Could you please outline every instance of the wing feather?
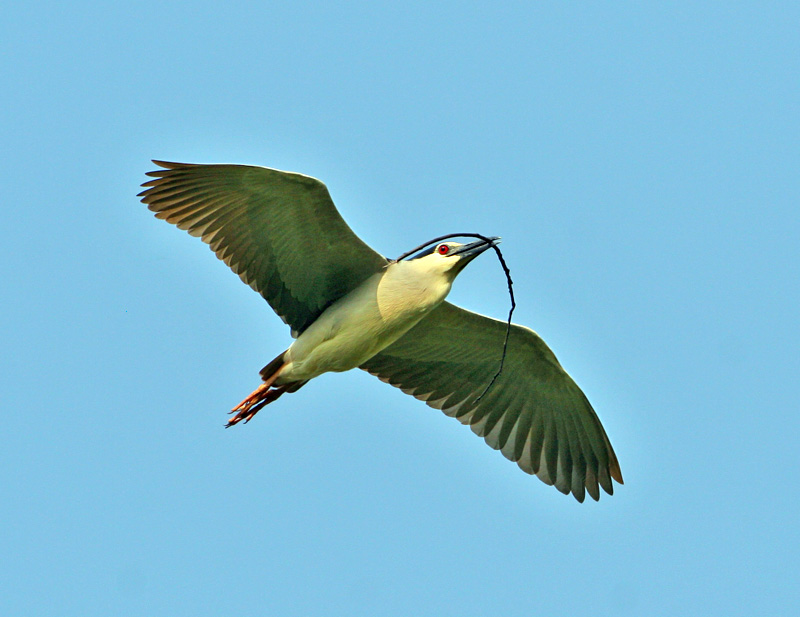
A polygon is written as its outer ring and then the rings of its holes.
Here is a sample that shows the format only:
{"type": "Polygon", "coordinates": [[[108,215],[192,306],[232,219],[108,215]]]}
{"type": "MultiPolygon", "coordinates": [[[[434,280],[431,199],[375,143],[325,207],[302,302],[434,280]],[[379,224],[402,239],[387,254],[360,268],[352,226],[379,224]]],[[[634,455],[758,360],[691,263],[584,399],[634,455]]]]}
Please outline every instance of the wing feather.
{"type": "Polygon", "coordinates": [[[260,167],[237,165],[199,165],[154,161],[161,169],[147,173],[152,179],[143,183],[142,201],[159,217],[201,239],[247,284],[262,295],[283,320],[291,326],[294,335],[301,333],[331,304],[387,265],[388,261],[359,239],[347,225],[336,209],[324,184],[307,176],[260,167]]]}
{"type": "Polygon", "coordinates": [[[612,478],[621,484],[622,477],[615,453],[597,416],[583,393],[558,362],[551,350],[531,329],[513,325],[504,369],[490,390],[478,399],[496,371],[506,327],[505,323],[470,312],[445,302],[397,341],[366,362],[361,368],[466,424],[492,447],[544,482],[583,501],[587,492],[595,500],[599,499],[599,486],[613,495],[612,478]]]}

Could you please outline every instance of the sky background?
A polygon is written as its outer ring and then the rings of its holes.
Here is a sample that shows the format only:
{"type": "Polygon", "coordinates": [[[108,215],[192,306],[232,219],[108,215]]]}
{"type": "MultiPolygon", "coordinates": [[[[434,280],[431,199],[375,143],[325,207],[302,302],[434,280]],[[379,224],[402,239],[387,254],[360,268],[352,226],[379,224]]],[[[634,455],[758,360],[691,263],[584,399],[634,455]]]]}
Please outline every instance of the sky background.
{"type": "MultiPolygon", "coordinates": [[[[5,7],[0,25],[0,116],[2,212],[0,403],[4,425],[0,439],[0,615],[125,616],[298,615],[796,615],[800,612],[798,308],[800,304],[800,9],[796,3],[345,3],[224,3],[184,2],[91,3],[15,2],[5,7]],[[250,424],[223,431],[227,411],[258,384],[258,370],[291,342],[288,330],[260,297],[238,280],[201,242],[153,217],[136,197],[153,158],[187,162],[259,164],[322,178],[347,222],[375,249],[391,258],[437,235],[460,231],[499,235],[516,287],[516,321],[538,330],[592,401],[618,453],[626,483],[613,496],[582,504],[520,471],[460,424],[360,371],[324,376],[261,412],[250,424]]],[[[460,276],[449,299],[470,309],[504,319],[510,306],[501,267],[488,252],[460,276]]]]}

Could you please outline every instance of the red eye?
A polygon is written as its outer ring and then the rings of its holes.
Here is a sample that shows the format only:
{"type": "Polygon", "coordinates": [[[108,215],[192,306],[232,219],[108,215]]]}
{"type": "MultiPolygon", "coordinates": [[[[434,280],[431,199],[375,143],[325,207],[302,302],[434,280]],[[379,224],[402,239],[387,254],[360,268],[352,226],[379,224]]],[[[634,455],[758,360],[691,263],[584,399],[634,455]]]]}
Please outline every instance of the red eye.
{"type": "Polygon", "coordinates": [[[442,244],[437,247],[437,252],[441,255],[446,255],[449,251],[449,246],[445,244],[442,244]]]}

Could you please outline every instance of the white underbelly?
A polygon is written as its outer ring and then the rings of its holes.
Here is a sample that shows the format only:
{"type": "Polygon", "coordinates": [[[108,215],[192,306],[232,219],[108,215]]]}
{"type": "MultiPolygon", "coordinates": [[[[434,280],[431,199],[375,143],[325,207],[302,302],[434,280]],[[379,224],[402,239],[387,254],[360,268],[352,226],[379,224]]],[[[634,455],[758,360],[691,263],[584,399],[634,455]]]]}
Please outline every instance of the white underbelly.
{"type": "Polygon", "coordinates": [[[294,381],[311,379],[326,372],[342,372],[357,367],[394,342],[420,321],[433,308],[439,304],[446,294],[438,294],[431,299],[404,294],[400,296],[404,302],[396,301],[397,294],[377,275],[366,281],[363,285],[332,305],[291,345],[286,356],[287,364],[276,381],[276,385],[294,381]]]}

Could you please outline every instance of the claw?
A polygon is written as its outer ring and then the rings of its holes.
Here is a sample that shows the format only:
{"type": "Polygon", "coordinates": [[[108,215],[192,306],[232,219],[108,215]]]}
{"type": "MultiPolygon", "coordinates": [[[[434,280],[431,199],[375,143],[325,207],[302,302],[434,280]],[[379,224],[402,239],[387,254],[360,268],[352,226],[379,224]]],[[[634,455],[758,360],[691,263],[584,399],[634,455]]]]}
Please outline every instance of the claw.
{"type": "Polygon", "coordinates": [[[245,423],[249,422],[255,415],[261,409],[278,398],[286,390],[286,386],[280,386],[271,389],[271,382],[266,382],[261,385],[240,403],[232,409],[230,413],[236,412],[236,415],[229,419],[226,425],[226,429],[242,421],[245,423]]]}
{"type": "Polygon", "coordinates": [[[244,411],[255,404],[264,397],[266,392],[270,389],[270,384],[263,383],[242,401],[232,409],[229,413],[233,413],[239,411],[244,411]]]}

